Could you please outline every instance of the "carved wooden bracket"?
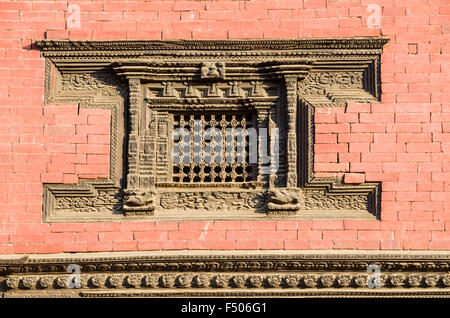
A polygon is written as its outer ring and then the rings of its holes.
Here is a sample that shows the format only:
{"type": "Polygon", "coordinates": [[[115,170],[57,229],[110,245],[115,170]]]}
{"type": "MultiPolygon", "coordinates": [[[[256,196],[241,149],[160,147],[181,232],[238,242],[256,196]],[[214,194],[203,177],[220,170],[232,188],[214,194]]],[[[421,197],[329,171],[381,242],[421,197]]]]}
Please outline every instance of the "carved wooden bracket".
{"type": "Polygon", "coordinates": [[[112,109],[111,140],[111,165],[110,178],[106,180],[81,180],[78,185],[46,184],[44,188],[44,222],[124,219],[132,217],[182,220],[191,219],[344,218],[379,218],[380,184],[344,185],[338,180],[314,177],[313,166],[314,123],[314,107],[342,107],[349,101],[370,102],[380,100],[380,56],[387,39],[365,38],[361,39],[209,41],[37,41],[46,61],[46,103],[78,102],[80,107],[107,108],[112,109]],[[257,157],[251,158],[254,145],[257,149],[257,157]],[[210,139],[196,141],[197,136],[206,136],[210,139]],[[252,131],[256,132],[256,139],[252,140],[252,131]],[[229,138],[228,131],[237,132],[229,138]]]}

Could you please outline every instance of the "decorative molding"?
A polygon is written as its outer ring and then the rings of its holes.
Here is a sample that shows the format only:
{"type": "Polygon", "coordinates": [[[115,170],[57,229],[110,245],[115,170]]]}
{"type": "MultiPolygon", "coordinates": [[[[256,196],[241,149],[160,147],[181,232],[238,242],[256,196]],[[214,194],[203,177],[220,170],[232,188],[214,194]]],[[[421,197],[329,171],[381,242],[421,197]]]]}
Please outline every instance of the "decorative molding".
{"type": "Polygon", "coordinates": [[[351,251],[331,252],[325,251],[291,252],[287,251],[245,252],[240,253],[211,251],[206,252],[190,251],[191,252],[128,253],[58,254],[52,255],[26,256],[20,259],[8,259],[4,258],[0,260],[0,290],[4,297],[114,297],[209,296],[226,296],[230,295],[251,296],[357,296],[450,296],[450,254],[446,252],[430,252],[424,253],[387,251],[374,253],[363,251],[351,251]],[[80,266],[80,279],[72,282],[78,282],[81,288],[70,288],[73,275],[66,270],[71,263],[80,266]],[[379,270],[375,288],[367,282],[373,282],[373,272],[368,270],[369,265],[379,270]]]}
{"type": "MultiPolygon", "coordinates": [[[[79,102],[80,107],[107,108],[112,110],[111,133],[111,171],[108,179],[83,180],[77,185],[44,184],[44,222],[122,220],[126,218],[174,219],[202,219],[325,218],[362,218],[371,219],[380,217],[380,183],[345,185],[338,180],[314,177],[313,165],[314,125],[314,107],[343,107],[349,101],[372,102],[380,99],[380,56],[387,39],[379,38],[338,39],[263,40],[87,41],[44,40],[36,42],[46,60],[45,95],[47,103],[79,102]],[[243,113],[254,121],[252,127],[266,129],[279,128],[279,170],[266,175],[262,173],[269,166],[259,157],[253,168],[245,160],[241,167],[201,163],[197,165],[172,165],[171,151],[175,145],[171,136],[177,124],[175,117],[185,113],[202,122],[204,127],[234,128],[243,124],[225,115],[243,113]],[[284,191],[294,191],[296,199],[283,203],[276,197],[284,191]],[[225,116],[219,121],[210,118],[225,116]],[[208,180],[216,175],[224,177],[208,180]]],[[[257,145],[261,148],[262,141],[275,139],[259,135],[257,145]]],[[[191,140],[187,146],[195,148],[191,140]]]]}

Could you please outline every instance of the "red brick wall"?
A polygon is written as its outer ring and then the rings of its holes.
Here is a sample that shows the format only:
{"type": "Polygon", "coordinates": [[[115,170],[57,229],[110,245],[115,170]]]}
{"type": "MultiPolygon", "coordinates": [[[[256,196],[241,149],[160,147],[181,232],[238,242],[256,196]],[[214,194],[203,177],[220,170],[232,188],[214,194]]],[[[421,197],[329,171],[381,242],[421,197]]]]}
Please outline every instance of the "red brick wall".
{"type": "Polygon", "coordinates": [[[0,254],[19,253],[54,253],[58,252],[181,249],[385,249],[450,250],[450,0],[376,0],[170,1],[79,1],[0,1],[0,254]],[[382,102],[371,104],[350,104],[347,108],[319,109],[316,115],[316,142],[315,169],[318,175],[344,175],[347,182],[382,181],[382,202],[381,221],[335,221],[323,220],[288,222],[265,221],[261,222],[179,222],[43,224],[41,220],[42,206],[42,182],[75,183],[79,177],[100,177],[108,174],[109,134],[109,112],[102,110],[77,110],[77,105],[43,105],[44,63],[39,51],[29,48],[35,39],[188,39],[350,37],[355,36],[383,36],[391,39],[382,56],[382,102]],[[381,10],[380,27],[370,27],[371,5],[378,5],[381,10]],[[80,28],[73,28],[78,24],[75,8],[80,8],[80,28]]]}

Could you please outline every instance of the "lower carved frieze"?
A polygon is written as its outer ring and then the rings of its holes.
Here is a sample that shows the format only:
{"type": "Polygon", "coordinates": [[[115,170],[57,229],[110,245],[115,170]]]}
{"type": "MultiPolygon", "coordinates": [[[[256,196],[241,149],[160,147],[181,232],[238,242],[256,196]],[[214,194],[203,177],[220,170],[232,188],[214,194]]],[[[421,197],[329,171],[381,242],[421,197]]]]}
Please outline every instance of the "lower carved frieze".
{"type": "MultiPolygon", "coordinates": [[[[344,287],[363,288],[368,288],[369,274],[351,273],[330,273],[320,274],[298,273],[294,272],[270,275],[258,273],[199,274],[194,272],[181,274],[163,273],[143,273],[85,274],[80,276],[79,287],[70,287],[70,281],[75,279],[73,275],[55,275],[45,276],[39,275],[11,276],[5,279],[4,283],[8,291],[58,289],[127,288],[281,288],[340,288],[344,287]]],[[[450,274],[431,274],[415,273],[409,274],[396,273],[380,275],[380,285],[376,288],[392,288],[429,287],[450,288],[450,274]]]]}
{"type": "Polygon", "coordinates": [[[267,198],[266,197],[265,191],[219,191],[196,191],[166,192],[161,194],[160,203],[160,207],[164,210],[218,210],[258,210],[265,206],[267,198]]]}
{"type": "Polygon", "coordinates": [[[363,252],[343,253],[318,251],[316,255],[311,251],[300,253],[277,251],[271,253],[254,251],[246,253],[210,251],[186,251],[175,253],[165,252],[81,254],[62,256],[32,256],[14,260],[0,260],[0,289],[4,297],[90,297],[197,296],[338,296],[450,296],[450,254],[444,252],[414,253],[410,252],[374,253],[363,252]]]}
{"type": "Polygon", "coordinates": [[[249,216],[255,213],[271,215],[301,215],[302,211],[321,210],[349,211],[354,210],[364,211],[371,210],[367,193],[357,194],[352,194],[351,189],[346,193],[340,192],[336,195],[330,194],[324,189],[277,188],[263,189],[200,189],[184,190],[179,191],[160,189],[156,192],[138,189],[122,190],[115,187],[102,187],[98,189],[95,184],[82,194],[77,196],[75,187],[62,191],[62,195],[56,192],[52,193],[52,189],[48,187],[48,197],[52,196],[52,200],[46,202],[46,208],[56,215],[63,213],[69,213],[80,216],[98,214],[103,216],[108,214],[117,216],[124,215],[152,215],[157,211],[159,216],[167,212],[174,211],[184,212],[189,214],[201,212],[222,212],[236,211],[249,216]]]}

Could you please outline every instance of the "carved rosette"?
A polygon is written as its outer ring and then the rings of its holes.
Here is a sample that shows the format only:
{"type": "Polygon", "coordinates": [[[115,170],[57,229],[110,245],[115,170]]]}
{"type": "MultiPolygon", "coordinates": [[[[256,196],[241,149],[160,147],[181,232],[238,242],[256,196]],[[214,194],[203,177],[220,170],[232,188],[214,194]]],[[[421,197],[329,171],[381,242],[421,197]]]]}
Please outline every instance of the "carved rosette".
{"type": "Polygon", "coordinates": [[[232,276],[232,282],[235,287],[240,288],[244,287],[246,283],[246,277],[247,276],[243,275],[232,276]]]}
{"type": "Polygon", "coordinates": [[[113,275],[108,277],[108,282],[110,287],[115,288],[121,286],[122,282],[123,281],[121,276],[119,275],[113,275]]]}
{"type": "Polygon", "coordinates": [[[213,282],[214,286],[218,288],[223,288],[228,286],[228,280],[229,280],[227,276],[223,275],[216,275],[215,277],[214,275],[213,282]]]}
{"type": "Polygon", "coordinates": [[[395,274],[389,277],[389,283],[392,285],[390,286],[398,287],[403,285],[405,281],[406,278],[404,274],[395,274]]]}
{"type": "Polygon", "coordinates": [[[301,278],[297,275],[288,275],[284,277],[284,282],[287,287],[289,287],[293,288],[298,286],[300,279],[301,278]]]}
{"type": "Polygon", "coordinates": [[[206,275],[196,275],[193,280],[194,284],[195,287],[202,288],[209,287],[210,282],[210,278],[206,275]]]}
{"type": "Polygon", "coordinates": [[[367,287],[367,283],[368,275],[364,274],[358,274],[360,275],[356,275],[353,277],[353,281],[355,285],[355,286],[360,287],[367,287]]]}
{"type": "Polygon", "coordinates": [[[327,287],[332,287],[335,281],[335,275],[331,274],[324,274],[326,275],[322,275],[319,280],[321,284],[322,287],[329,288],[327,287]]]}
{"type": "Polygon", "coordinates": [[[181,288],[185,288],[189,287],[192,280],[188,275],[178,275],[176,278],[175,282],[177,287],[181,288]]]}
{"type": "Polygon", "coordinates": [[[268,287],[277,288],[278,288],[282,285],[283,281],[283,277],[280,275],[274,275],[266,278],[267,283],[268,287]]]}
{"type": "Polygon", "coordinates": [[[174,287],[175,283],[175,278],[173,275],[167,274],[165,274],[160,277],[160,285],[165,288],[170,288],[174,287]]]}
{"type": "Polygon", "coordinates": [[[149,274],[144,276],[144,283],[145,287],[154,288],[158,287],[159,282],[158,278],[159,279],[158,275],[153,274],[149,274]]]}
{"type": "Polygon", "coordinates": [[[139,287],[141,284],[142,280],[142,276],[138,274],[131,274],[126,277],[126,283],[131,287],[139,287]]]}

